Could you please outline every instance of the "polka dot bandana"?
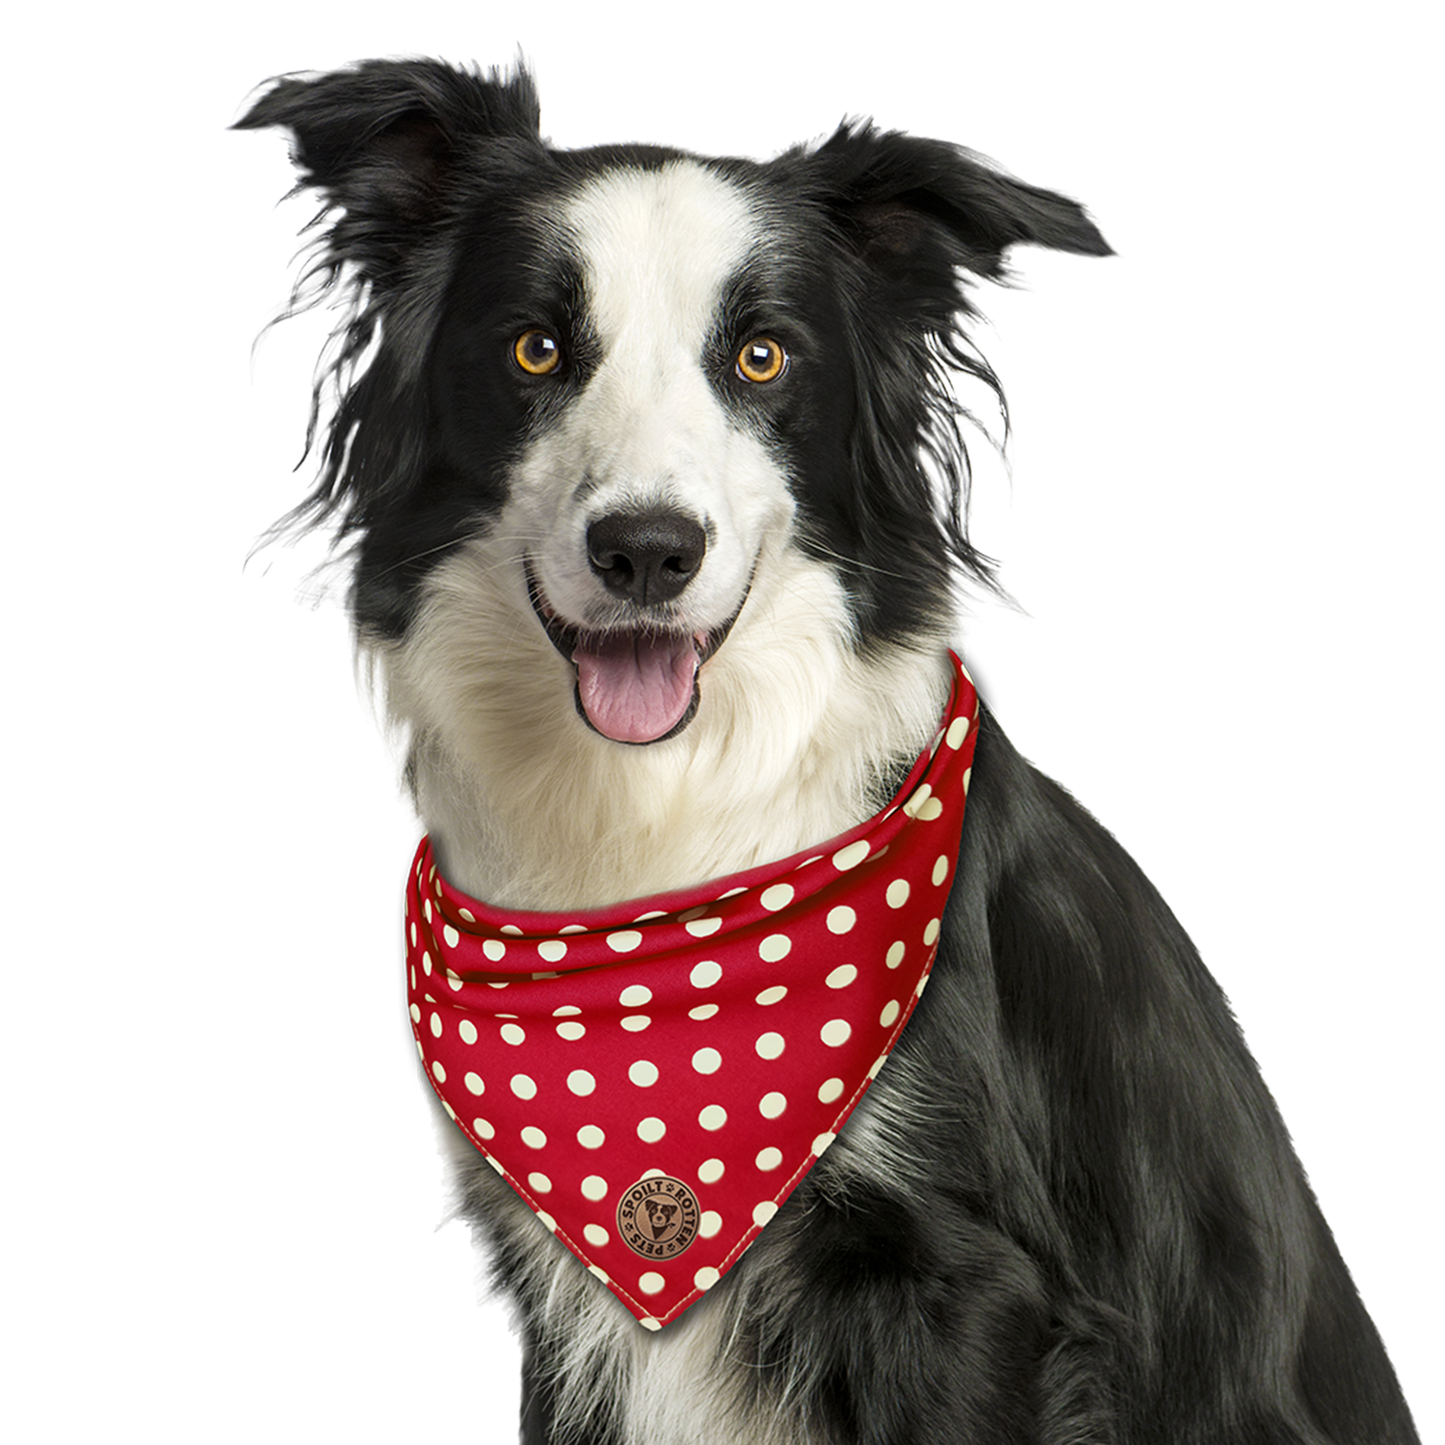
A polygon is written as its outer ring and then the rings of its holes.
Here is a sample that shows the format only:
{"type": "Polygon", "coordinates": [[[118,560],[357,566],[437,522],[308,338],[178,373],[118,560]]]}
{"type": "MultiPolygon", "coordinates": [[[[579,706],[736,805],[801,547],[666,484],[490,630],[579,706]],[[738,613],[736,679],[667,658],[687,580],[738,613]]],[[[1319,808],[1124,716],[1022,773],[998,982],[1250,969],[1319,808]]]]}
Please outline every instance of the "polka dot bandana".
{"type": "Polygon", "coordinates": [[[422,840],[409,881],[406,918],[410,1013],[423,1066],[450,1117],[563,1244],[649,1329],[660,1329],[719,1282],[831,1143],[887,1059],[928,979],[957,857],[977,726],[977,699],[971,682],[956,657],[954,688],[942,728],[890,805],[864,824],[814,850],[678,893],[566,915],[503,911],[459,893],[440,877],[428,839],[422,840]]]}

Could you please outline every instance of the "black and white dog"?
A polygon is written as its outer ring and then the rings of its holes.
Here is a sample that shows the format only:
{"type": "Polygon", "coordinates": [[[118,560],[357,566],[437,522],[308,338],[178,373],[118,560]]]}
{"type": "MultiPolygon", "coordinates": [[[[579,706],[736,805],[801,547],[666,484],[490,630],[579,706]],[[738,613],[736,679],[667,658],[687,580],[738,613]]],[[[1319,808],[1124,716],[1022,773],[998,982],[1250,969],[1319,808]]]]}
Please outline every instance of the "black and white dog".
{"type": "MultiPolygon", "coordinates": [[[[634,145],[559,151],[541,139],[532,81],[407,60],[275,83],[239,124],[290,129],[301,176],[330,209],[312,281],[351,289],[319,484],[300,512],[353,542],[356,631],[410,737],[408,778],[447,879],[473,896],[520,908],[565,909],[642,897],[782,858],[842,833],[885,805],[936,727],[946,693],[955,583],[990,575],[965,535],[957,373],[996,383],[957,326],[971,313],[963,276],[997,278],[1016,243],[1100,256],[1109,248],[1077,204],[1008,177],[958,147],[856,125],[762,165],[634,145]]],[[[942,1445],[1383,1444],[1416,1440],[1392,1371],[1223,998],[1165,904],[1107,831],[1019,756],[984,710],[960,858],[932,986],[850,1124],[731,1273],[677,1323],[650,1335],[567,1253],[454,1129],[461,1194],[519,1311],[527,1350],[524,1439],[594,1445],[942,1445]]]]}

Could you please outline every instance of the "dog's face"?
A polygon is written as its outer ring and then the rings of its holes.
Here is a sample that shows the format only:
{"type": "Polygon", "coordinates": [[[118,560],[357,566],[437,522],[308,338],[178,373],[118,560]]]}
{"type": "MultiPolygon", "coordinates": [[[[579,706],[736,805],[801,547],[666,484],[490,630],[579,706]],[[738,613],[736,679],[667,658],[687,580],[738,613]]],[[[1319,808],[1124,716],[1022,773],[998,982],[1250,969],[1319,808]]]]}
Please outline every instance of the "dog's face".
{"type": "Polygon", "coordinates": [[[683,728],[696,706],[698,668],[725,639],[744,603],[764,545],[788,535],[796,508],[787,443],[800,411],[816,405],[821,374],[801,330],[784,322],[785,258],[764,264],[759,206],[743,186],[690,160],[673,159],[645,169],[613,168],[568,177],[528,196],[511,226],[480,216],[459,247],[453,296],[442,313],[430,376],[448,466],[489,491],[496,511],[483,527],[499,566],[512,570],[512,600],[524,599],[563,659],[576,670],[576,696],[586,722],[609,739],[651,743],[683,728]]]}
{"type": "MultiPolygon", "coordinates": [[[[963,459],[947,370],[993,379],[953,329],[968,309],[959,268],[994,277],[1015,241],[1101,254],[1106,245],[1074,203],[1006,178],[954,147],[856,127],[762,165],[638,147],[559,152],[541,141],[530,78],[488,79],[429,62],[374,62],[359,70],[278,84],[241,123],[290,127],[304,177],[338,210],[317,267],[357,282],[357,307],[342,337],[338,406],[312,511],[336,514],[357,542],[353,603],[364,639],[397,644],[449,606],[460,634],[484,614],[495,637],[516,639],[529,670],[543,644],[560,711],[616,744],[652,744],[682,732],[699,708],[701,669],[762,604],[754,589],[802,588],[802,572],[826,573],[836,603],[829,623],[850,646],[868,647],[939,630],[956,570],[984,571],[962,530],[963,459]]],[[[772,628],[822,626],[811,601],[772,628]]]]}

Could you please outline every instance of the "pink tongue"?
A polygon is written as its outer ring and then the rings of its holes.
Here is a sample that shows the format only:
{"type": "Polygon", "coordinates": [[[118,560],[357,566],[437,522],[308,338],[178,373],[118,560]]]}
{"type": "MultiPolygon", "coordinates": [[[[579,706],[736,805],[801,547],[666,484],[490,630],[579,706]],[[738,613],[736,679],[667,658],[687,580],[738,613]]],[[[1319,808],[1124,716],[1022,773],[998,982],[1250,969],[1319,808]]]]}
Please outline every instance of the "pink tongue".
{"type": "Polygon", "coordinates": [[[578,669],[579,694],[588,718],[600,733],[618,742],[651,742],[671,731],[683,717],[692,701],[694,680],[699,661],[693,639],[685,636],[648,636],[637,632],[583,638],[572,655],[578,669]]]}

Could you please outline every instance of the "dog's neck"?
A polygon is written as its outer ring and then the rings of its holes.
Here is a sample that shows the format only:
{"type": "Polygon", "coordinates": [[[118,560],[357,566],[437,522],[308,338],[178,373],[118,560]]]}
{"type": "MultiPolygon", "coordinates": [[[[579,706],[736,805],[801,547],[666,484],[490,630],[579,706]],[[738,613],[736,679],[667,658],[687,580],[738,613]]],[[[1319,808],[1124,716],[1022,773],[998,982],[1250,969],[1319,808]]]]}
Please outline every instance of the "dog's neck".
{"type": "Polygon", "coordinates": [[[651,896],[803,851],[852,827],[882,806],[934,732],[947,697],[949,666],[942,637],[862,652],[851,644],[842,593],[829,570],[801,562],[751,597],[738,626],[700,678],[701,704],[694,721],[675,739],[643,747],[622,746],[585,730],[574,711],[568,671],[530,616],[498,629],[496,611],[471,623],[451,605],[484,591],[485,567],[465,552],[440,571],[439,599],[404,644],[380,654],[389,706],[412,729],[408,772],[417,806],[452,886],[500,906],[552,911],[651,896]]]}

